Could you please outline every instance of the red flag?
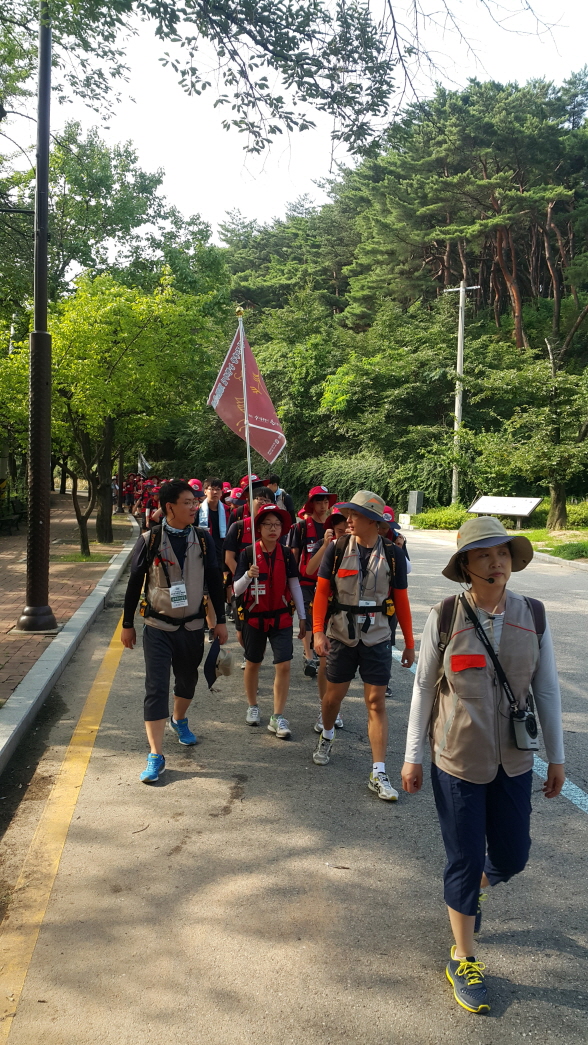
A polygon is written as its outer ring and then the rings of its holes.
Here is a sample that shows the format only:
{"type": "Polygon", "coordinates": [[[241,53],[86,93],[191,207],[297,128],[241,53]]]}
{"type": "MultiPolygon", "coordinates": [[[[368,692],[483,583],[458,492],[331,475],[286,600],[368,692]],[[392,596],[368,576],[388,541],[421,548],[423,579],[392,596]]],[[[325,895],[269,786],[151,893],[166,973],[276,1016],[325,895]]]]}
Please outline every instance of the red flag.
{"type": "MultiPolygon", "coordinates": [[[[286,444],[286,439],[247,339],[243,336],[247,390],[249,433],[250,444],[268,463],[273,464],[286,444]]],[[[238,330],[222,365],[208,402],[230,429],[243,439],[247,438],[246,430],[241,356],[240,331],[238,330]]]]}

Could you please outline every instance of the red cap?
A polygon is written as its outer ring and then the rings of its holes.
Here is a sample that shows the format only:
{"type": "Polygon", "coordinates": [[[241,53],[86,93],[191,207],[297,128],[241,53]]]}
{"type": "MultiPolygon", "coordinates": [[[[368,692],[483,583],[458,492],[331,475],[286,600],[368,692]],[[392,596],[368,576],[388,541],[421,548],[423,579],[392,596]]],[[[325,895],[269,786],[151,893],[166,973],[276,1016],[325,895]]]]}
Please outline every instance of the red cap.
{"type": "Polygon", "coordinates": [[[253,474],[251,476],[245,475],[240,481],[240,488],[245,489],[249,484],[250,478],[252,483],[262,482],[257,475],[253,474]]]}
{"type": "Polygon", "coordinates": [[[242,502],[243,500],[243,491],[241,487],[236,487],[231,490],[229,495],[228,500],[242,502]]]}
{"type": "Polygon", "coordinates": [[[278,516],[282,524],[281,536],[289,531],[291,527],[291,520],[290,513],[273,504],[269,504],[267,505],[262,505],[255,518],[255,523],[256,535],[258,532],[258,528],[263,517],[270,513],[278,516]]]}
{"type": "Polygon", "coordinates": [[[193,478],[188,481],[188,485],[189,485],[195,490],[202,491],[203,489],[202,483],[199,479],[193,478]]]}
{"type": "Polygon", "coordinates": [[[228,482],[224,482],[223,481],[222,486],[223,491],[231,491],[232,488],[230,483],[228,482]]]}
{"type": "Polygon", "coordinates": [[[385,506],[383,510],[383,520],[389,523],[394,522],[395,518],[395,514],[393,509],[389,506],[385,506]]]}
{"type": "Polygon", "coordinates": [[[333,506],[333,510],[325,522],[325,529],[333,528],[337,520],[344,519],[346,520],[346,517],[342,511],[338,509],[338,505],[336,502],[333,506]]]}
{"type": "Polygon", "coordinates": [[[329,500],[329,507],[332,507],[337,501],[337,495],[328,491],[327,486],[316,486],[311,489],[308,494],[307,500],[302,510],[312,515],[312,498],[317,497],[328,496],[329,500]]]}

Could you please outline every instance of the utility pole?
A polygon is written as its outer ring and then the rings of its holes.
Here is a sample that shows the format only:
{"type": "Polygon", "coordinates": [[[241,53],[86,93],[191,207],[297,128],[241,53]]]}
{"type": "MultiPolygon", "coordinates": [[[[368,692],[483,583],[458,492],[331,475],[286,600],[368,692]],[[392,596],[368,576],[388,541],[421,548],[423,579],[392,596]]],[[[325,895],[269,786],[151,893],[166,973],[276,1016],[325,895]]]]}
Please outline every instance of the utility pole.
{"type": "MultiPolygon", "coordinates": [[[[454,451],[457,459],[460,442],[459,434],[462,418],[464,354],[465,326],[465,314],[466,290],[480,289],[479,285],[467,287],[466,280],[461,280],[459,288],[447,288],[443,293],[459,292],[459,302],[458,336],[454,417],[454,451]]],[[[459,498],[459,469],[456,459],[452,471],[452,483],[451,504],[456,503],[459,498]]]]}
{"type": "Polygon", "coordinates": [[[17,624],[17,631],[38,632],[52,632],[57,630],[57,622],[49,604],[50,491],[51,421],[51,337],[47,330],[48,298],[48,221],[51,71],[51,30],[47,0],[40,0],[39,10],[38,103],[36,167],[34,265],[34,328],[30,335],[30,360],[29,477],[26,604],[17,624]]]}

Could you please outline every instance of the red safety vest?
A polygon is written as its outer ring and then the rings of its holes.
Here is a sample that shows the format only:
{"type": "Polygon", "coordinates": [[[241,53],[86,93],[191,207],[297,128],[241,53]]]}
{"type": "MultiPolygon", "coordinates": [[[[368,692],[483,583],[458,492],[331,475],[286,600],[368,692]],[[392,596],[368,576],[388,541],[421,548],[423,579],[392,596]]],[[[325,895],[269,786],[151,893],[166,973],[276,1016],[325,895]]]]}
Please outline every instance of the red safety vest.
{"type": "Polygon", "coordinates": [[[302,586],[311,587],[315,587],[318,577],[318,570],[312,574],[307,573],[307,564],[319,548],[315,547],[320,540],[318,535],[314,520],[309,517],[301,522],[300,526],[301,530],[304,534],[304,542],[300,552],[299,564],[300,580],[302,586]]]}
{"type": "Polygon", "coordinates": [[[267,631],[272,627],[283,628],[290,627],[292,623],[291,596],[288,583],[285,554],[282,545],[277,543],[273,563],[268,561],[262,549],[261,541],[256,541],[255,547],[256,563],[259,568],[259,598],[254,606],[254,586],[253,581],[245,592],[243,598],[245,613],[245,620],[252,626],[267,631]]]}

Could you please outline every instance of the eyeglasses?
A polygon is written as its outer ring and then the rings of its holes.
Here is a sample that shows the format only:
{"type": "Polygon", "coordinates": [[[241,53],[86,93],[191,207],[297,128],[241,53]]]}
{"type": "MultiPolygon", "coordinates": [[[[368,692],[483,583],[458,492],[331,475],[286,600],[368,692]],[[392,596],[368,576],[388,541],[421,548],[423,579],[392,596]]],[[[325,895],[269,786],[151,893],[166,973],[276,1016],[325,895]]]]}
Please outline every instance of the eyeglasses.
{"type": "Polygon", "coordinates": [[[279,522],[261,522],[261,524],[260,525],[269,529],[281,529],[281,523],[279,522]]]}

